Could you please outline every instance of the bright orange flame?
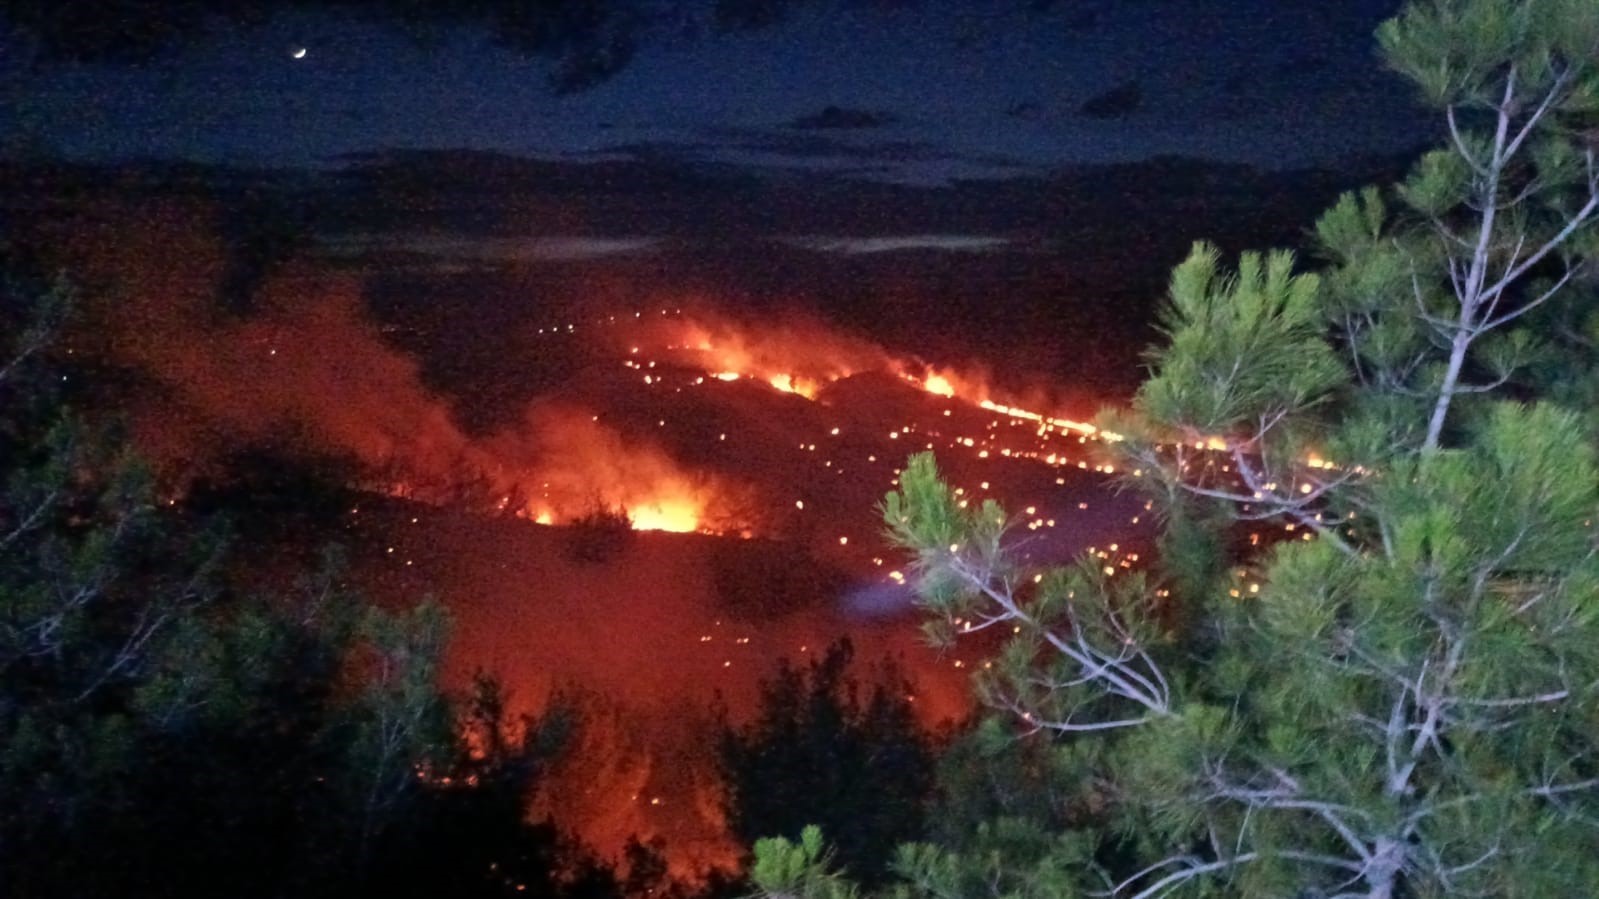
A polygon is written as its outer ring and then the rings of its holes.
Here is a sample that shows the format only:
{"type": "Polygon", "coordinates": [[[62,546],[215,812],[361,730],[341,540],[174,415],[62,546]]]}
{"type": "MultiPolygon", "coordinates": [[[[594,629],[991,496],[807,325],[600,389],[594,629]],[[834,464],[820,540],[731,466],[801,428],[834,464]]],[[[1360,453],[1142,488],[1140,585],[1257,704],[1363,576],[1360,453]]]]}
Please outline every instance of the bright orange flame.
{"type": "Polygon", "coordinates": [[[815,399],[818,392],[819,384],[814,380],[796,377],[789,374],[776,374],[769,378],[768,382],[776,389],[783,392],[796,394],[809,399],[815,399]]]}
{"type": "Polygon", "coordinates": [[[928,375],[923,384],[924,389],[931,393],[946,397],[954,397],[956,392],[954,386],[947,377],[936,372],[928,375]]]}
{"type": "Polygon", "coordinates": [[[667,498],[630,507],[626,510],[635,530],[655,530],[680,533],[696,532],[700,527],[700,506],[690,499],[676,498],[667,498]]]}
{"type": "Polygon", "coordinates": [[[841,335],[817,323],[791,322],[781,326],[755,328],[717,317],[694,320],[683,318],[653,324],[659,347],[678,355],[676,361],[706,368],[711,377],[728,382],[746,378],[762,381],[780,391],[815,399],[826,386],[861,370],[897,370],[896,364],[882,349],[862,340],[841,335]]]}
{"type": "MultiPolygon", "coordinates": [[[[678,533],[694,533],[704,529],[706,502],[693,494],[689,488],[670,483],[656,483],[644,489],[654,494],[643,498],[629,498],[610,507],[627,515],[631,529],[641,531],[660,531],[678,533]]],[[[519,516],[547,526],[560,519],[572,520],[570,514],[563,516],[556,510],[544,505],[535,503],[522,510],[519,516]]]]}
{"type": "Polygon", "coordinates": [[[698,321],[679,319],[672,322],[661,340],[666,350],[702,355],[696,361],[708,368],[710,376],[726,382],[747,378],[760,380],[778,390],[815,400],[825,386],[864,370],[891,373],[935,396],[961,400],[1004,415],[1034,422],[1046,428],[1071,431],[1087,437],[1115,441],[1121,436],[1100,431],[1092,424],[1061,418],[995,399],[984,377],[970,377],[948,369],[936,370],[914,360],[899,359],[870,344],[820,329],[756,331],[727,320],[698,321]]]}
{"type": "Polygon", "coordinates": [[[719,532],[747,527],[750,522],[734,519],[743,502],[741,487],[714,475],[682,466],[652,440],[629,439],[585,409],[545,404],[530,408],[524,427],[505,431],[484,445],[485,452],[499,465],[492,472],[494,485],[516,504],[518,516],[543,524],[575,523],[595,514],[625,514],[632,529],[680,532],[719,532]]]}

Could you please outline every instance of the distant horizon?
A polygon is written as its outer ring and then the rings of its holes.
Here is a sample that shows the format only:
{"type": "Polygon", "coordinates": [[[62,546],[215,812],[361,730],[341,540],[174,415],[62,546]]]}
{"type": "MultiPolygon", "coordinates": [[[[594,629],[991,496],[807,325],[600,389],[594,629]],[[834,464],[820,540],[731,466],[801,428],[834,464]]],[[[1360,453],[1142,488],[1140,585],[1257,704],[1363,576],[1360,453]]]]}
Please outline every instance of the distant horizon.
{"type": "Polygon", "coordinates": [[[866,178],[854,173],[796,169],[773,165],[706,160],[684,155],[634,155],[621,151],[573,156],[511,149],[458,146],[382,146],[333,154],[313,160],[274,163],[172,155],[83,156],[41,151],[37,148],[0,147],[0,164],[23,167],[56,165],[88,169],[188,168],[245,173],[306,173],[337,172],[353,167],[397,164],[409,161],[466,159],[587,168],[621,164],[748,176],[765,174],[786,179],[811,176],[865,181],[889,186],[913,188],[941,188],[955,185],[1022,180],[1048,180],[1081,171],[1169,165],[1252,171],[1263,174],[1341,171],[1377,162],[1412,158],[1436,146],[1436,141],[1423,136],[1408,144],[1372,150],[1360,150],[1324,159],[1281,166],[1177,152],[1156,152],[1136,157],[1095,160],[1073,160],[1002,174],[961,176],[938,184],[866,178]]]}

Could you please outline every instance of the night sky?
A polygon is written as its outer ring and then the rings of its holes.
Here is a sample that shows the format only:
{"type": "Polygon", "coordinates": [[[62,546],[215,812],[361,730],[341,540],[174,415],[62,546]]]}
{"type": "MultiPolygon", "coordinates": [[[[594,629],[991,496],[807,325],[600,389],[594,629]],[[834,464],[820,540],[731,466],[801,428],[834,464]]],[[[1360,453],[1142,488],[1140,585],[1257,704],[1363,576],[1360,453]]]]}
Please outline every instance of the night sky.
{"type": "Polygon", "coordinates": [[[920,184],[1031,174],[1060,165],[1180,155],[1282,168],[1408,149],[1426,135],[1405,88],[1375,59],[1372,29],[1397,6],[1387,0],[1082,0],[1053,3],[928,1],[800,3],[775,25],[731,32],[717,29],[695,3],[660,7],[639,31],[636,54],[618,74],[582,91],[554,90],[549,58],[509,50],[481,24],[462,22],[419,39],[391,23],[301,9],[250,27],[222,26],[141,64],[90,64],[33,58],[27,37],[12,28],[0,64],[14,145],[90,161],[167,158],[242,165],[296,166],[337,164],[342,155],[390,148],[475,149],[573,161],[647,157],[817,171],[920,184]]]}

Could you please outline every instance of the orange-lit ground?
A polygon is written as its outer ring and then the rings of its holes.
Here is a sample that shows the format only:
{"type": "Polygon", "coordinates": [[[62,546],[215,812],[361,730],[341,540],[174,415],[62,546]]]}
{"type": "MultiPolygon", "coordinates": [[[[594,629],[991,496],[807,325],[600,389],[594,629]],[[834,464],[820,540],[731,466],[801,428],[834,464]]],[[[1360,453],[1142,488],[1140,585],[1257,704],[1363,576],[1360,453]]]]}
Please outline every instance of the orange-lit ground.
{"type": "MultiPolygon", "coordinates": [[[[681,869],[733,860],[733,850],[721,836],[716,787],[703,730],[713,698],[720,694],[736,717],[750,709],[757,681],[780,655],[798,659],[838,636],[850,636],[863,660],[900,655],[919,685],[918,703],[929,725],[967,713],[967,670],[983,662],[980,654],[937,655],[921,645],[901,560],[882,544],[875,507],[909,452],[932,447],[966,497],[1000,497],[1017,516],[1017,541],[1040,562],[1063,559],[1088,546],[1119,567],[1135,565],[1149,532],[1140,501],[1109,492],[1089,427],[959,395],[946,374],[925,383],[893,360],[840,375],[807,374],[817,388],[811,398],[772,384],[771,368],[729,373],[732,362],[702,345],[690,352],[642,339],[628,314],[604,325],[629,337],[610,365],[595,364],[574,388],[587,408],[627,440],[651,440],[652,452],[691,462],[706,480],[745,492],[746,504],[705,534],[637,535],[613,559],[589,564],[572,558],[573,530],[433,508],[371,504],[352,516],[376,539],[392,541],[372,562],[373,579],[400,596],[430,587],[446,597],[460,624],[453,652],[458,675],[480,665],[500,673],[530,699],[569,679],[614,699],[582,750],[585,760],[546,801],[605,850],[615,852],[630,833],[665,836],[681,869]]],[[[669,323],[681,315],[672,307],[650,313],[669,323]]],[[[655,524],[628,506],[639,528],[655,524]]]]}
{"type": "Polygon", "coordinates": [[[1059,561],[1091,547],[1112,567],[1136,564],[1150,526],[1139,500],[1112,492],[1093,450],[1103,435],[1061,413],[1045,391],[1014,397],[959,367],[932,366],[813,321],[755,322],[679,300],[552,319],[507,336],[504,351],[571,360],[560,386],[528,397],[490,429],[467,430],[457,411],[474,400],[431,390],[417,360],[392,346],[364,312],[360,284],[307,265],[291,265],[263,285],[249,314],[219,312],[214,295],[225,265],[187,218],[144,211],[132,232],[116,217],[77,225],[64,261],[97,288],[87,327],[71,336],[73,348],[137,373],[140,387],[122,402],[142,446],[177,484],[213,469],[226,451],[263,443],[307,457],[333,457],[370,496],[332,523],[357,549],[359,580],[386,602],[438,595],[455,617],[450,674],[458,684],[479,667],[501,675],[526,709],[538,709],[551,688],[574,683],[599,698],[573,762],[547,785],[540,806],[610,854],[631,834],[666,837],[680,873],[734,857],[721,829],[704,725],[718,694],[736,717],[748,711],[759,679],[781,656],[800,658],[847,634],[863,661],[898,653],[919,685],[917,702],[929,724],[966,712],[966,675],[982,656],[962,651],[940,657],[921,647],[902,561],[882,544],[876,508],[909,453],[932,448],[965,498],[1001,498],[1016,517],[1017,546],[1035,562],[1059,561]],[[573,522],[597,510],[624,510],[640,533],[598,554],[575,551],[573,522]]]}

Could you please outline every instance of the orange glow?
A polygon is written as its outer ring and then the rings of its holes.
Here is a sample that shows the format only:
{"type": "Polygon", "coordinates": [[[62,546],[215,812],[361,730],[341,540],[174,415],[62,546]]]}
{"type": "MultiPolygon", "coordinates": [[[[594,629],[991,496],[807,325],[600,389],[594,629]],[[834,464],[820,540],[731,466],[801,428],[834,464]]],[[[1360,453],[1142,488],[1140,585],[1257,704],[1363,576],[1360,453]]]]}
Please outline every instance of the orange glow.
{"type": "MultiPolygon", "coordinates": [[[[728,383],[747,378],[764,382],[775,389],[814,400],[832,383],[862,372],[879,372],[893,375],[933,395],[965,401],[1002,415],[1039,424],[1041,437],[1051,430],[1069,431],[1087,438],[1117,441],[1121,435],[1100,432],[1096,426],[1034,410],[989,389],[986,378],[943,368],[932,368],[917,360],[895,357],[879,347],[815,324],[756,330],[726,319],[680,317],[652,324],[659,335],[652,342],[659,352],[680,364],[704,369],[708,376],[728,383]]],[[[637,342],[625,345],[630,355],[637,356],[637,342]]]]}
{"type": "Polygon", "coordinates": [[[778,374],[770,377],[767,382],[776,389],[783,392],[796,394],[809,399],[815,399],[820,386],[814,379],[798,378],[788,374],[778,374]]]}
{"type": "Polygon", "coordinates": [[[690,498],[671,498],[626,508],[635,530],[655,530],[682,533],[694,532],[700,529],[700,507],[690,498]]]}
{"type": "Polygon", "coordinates": [[[924,389],[931,393],[946,397],[954,397],[956,392],[954,386],[946,376],[936,373],[928,375],[923,383],[924,389]]]}
{"type": "Polygon", "coordinates": [[[717,477],[683,468],[655,444],[628,439],[601,423],[588,410],[543,405],[530,412],[523,430],[498,437],[485,448],[503,468],[495,483],[509,495],[520,499],[519,516],[542,523],[569,523],[599,512],[625,512],[633,529],[678,532],[723,532],[747,529],[749,522],[737,520],[728,510],[738,506],[742,489],[717,477]]]}
{"type": "Polygon", "coordinates": [[[814,399],[832,382],[861,371],[897,369],[893,359],[879,348],[866,341],[851,338],[819,324],[801,322],[778,327],[751,328],[716,316],[680,317],[650,323],[654,338],[643,345],[671,355],[673,362],[706,370],[714,379],[729,382],[745,379],[759,380],[780,391],[814,399]]]}

